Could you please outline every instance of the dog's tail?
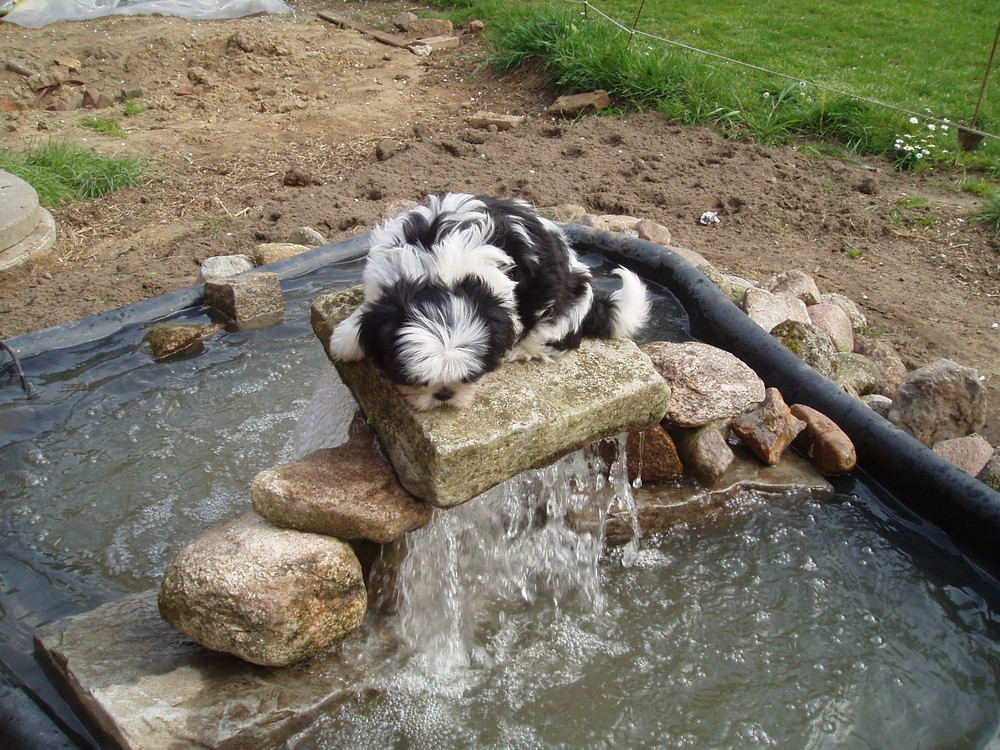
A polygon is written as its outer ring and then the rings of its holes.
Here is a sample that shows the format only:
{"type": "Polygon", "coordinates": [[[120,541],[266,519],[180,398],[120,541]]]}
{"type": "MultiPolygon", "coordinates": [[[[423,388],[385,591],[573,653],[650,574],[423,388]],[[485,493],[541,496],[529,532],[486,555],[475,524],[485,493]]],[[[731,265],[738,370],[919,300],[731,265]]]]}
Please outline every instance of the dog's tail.
{"type": "Polygon", "coordinates": [[[585,336],[606,338],[611,337],[631,337],[644,326],[649,317],[651,305],[646,287],[636,274],[624,268],[619,268],[612,272],[622,280],[622,287],[608,296],[595,294],[592,306],[583,323],[583,332],[585,336]]]}

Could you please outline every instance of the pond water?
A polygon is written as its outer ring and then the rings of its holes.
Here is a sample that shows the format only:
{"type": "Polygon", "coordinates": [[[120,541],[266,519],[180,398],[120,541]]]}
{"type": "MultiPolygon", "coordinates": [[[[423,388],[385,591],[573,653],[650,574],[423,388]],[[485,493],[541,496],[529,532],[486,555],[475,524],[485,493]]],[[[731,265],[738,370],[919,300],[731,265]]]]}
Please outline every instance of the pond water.
{"type": "MultiPolygon", "coordinates": [[[[413,535],[414,561],[435,575],[464,570],[471,578],[448,581],[477,594],[456,622],[448,624],[426,578],[392,626],[409,647],[389,662],[374,664],[354,698],[290,741],[288,748],[592,747],[979,748],[995,743],[1000,722],[1000,650],[997,589],[935,532],[871,486],[847,478],[833,503],[795,503],[747,494],[711,523],[680,529],[641,548],[601,556],[597,547],[562,534],[496,539],[497,518],[508,519],[504,528],[531,527],[526,519],[513,524],[527,497],[550,497],[565,478],[562,465],[529,480],[536,484],[455,509],[413,535]]],[[[100,342],[35,356],[23,364],[39,395],[29,402],[6,371],[0,383],[0,656],[6,668],[72,725],[66,710],[30,657],[32,630],[43,624],[155,585],[172,554],[201,531],[249,509],[249,482],[257,472],[302,455],[302,432],[319,406],[310,397],[330,368],[307,323],[313,297],[359,279],[360,263],[344,263],[286,284],[286,322],[266,330],[216,335],[201,354],[162,363],[151,362],[133,328],[100,342]]],[[[648,338],[683,337],[679,312],[665,295],[656,303],[661,325],[648,338]]],[[[376,637],[370,623],[344,650],[364,661],[367,639],[376,637]]]]}

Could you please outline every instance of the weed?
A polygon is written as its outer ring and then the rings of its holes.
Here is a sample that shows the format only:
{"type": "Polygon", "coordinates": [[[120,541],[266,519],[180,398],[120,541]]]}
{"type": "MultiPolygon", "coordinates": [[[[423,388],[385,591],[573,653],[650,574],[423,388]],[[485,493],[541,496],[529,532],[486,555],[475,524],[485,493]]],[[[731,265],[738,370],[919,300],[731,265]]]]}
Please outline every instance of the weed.
{"type": "Polygon", "coordinates": [[[980,178],[966,178],[959,183],[960,188],[965,192],[977,197],[984,198],[988,198],[996,192],[992,186],[987,180],[980,178]]]}
{"type": "Polygon", "coordinates": [[[147,110],[149,106],[134,98],[127,98],[124,103],[124,114],[127,116],[132,116],[137,115],[147,110]]]}
{"type": "Polygon", "coordinates": [[[226,228],[230,220],[229,216],[222,216],[220,217],[204,217],[203,222],[206,230],[210,232],[214,240],[219,240],[226,228]]]}
{"type": "Polygon", "coordinates": [[[23,179],[34,187],[42,204],[53,206],[70,199],[93,199],[123,188],[140,184],[148,177],[149,167],[136,158],[108,157],[83,147],[74,142],[59,142],[51,141],[38,145],[28,152],[18,153],[0,149],[0,168],[23,179]]]}
{"type": "Polygon", "coordinates": [[[993,231],[994,235],[1000,236],[1000,193],[994,192],[984,200],[980,209],[970,217],[974,221],[984,225],[989,229],[993,231]]]}
{"type": "Polygon", "coordinates": [[[860,249],[851,243],[847,242],[843,249],[844,254],[850,259],[859,260],[864,258],[864,252],[860,249]]]}
{"type": "Polygon", "coordinates": [[[126,138],[127,134],[121,127],[116,119],[112,118],[94,116],[81,119],[80,125],[91,129],[103,134],[119,138],[126,138]]]}

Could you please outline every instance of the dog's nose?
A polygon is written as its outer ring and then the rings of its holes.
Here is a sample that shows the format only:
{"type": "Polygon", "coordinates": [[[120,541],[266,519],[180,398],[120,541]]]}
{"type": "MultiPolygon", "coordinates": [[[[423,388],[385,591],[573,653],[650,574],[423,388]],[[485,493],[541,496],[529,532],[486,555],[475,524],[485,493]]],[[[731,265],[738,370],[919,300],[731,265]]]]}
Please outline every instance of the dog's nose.
{"type": "Polygon", "coordinates": [[[450,400],[456,393],[452,390],[447,388],[443,388],[433,393],[433,398],[437,400],[442,402],[450,400]]]}

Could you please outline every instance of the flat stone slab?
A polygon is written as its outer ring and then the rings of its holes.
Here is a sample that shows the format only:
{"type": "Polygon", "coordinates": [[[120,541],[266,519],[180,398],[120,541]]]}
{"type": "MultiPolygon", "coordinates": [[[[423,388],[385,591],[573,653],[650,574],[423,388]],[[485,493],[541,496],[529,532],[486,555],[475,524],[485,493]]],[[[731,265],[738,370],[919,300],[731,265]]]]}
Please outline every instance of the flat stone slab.
{"type": "Polygon", "coordinates": [[[445,408],[427,412],[413,412],[393,386],[366,361],[333,363],[367,415],[402,483],[412,494],[440,507],[451,507],[465,502],[523,470],[544,466],[596,439],[650,427],[662,420],[671,392],[650,361],[632,341],[624,339],[590,340],[550,364],[537,361],[508,363],[483,379],[472,405],[462,409],[445,408]]]}
{"type": "Polygon", "coordinates": [[[33,257],[50,249],[54,244],[57,237],[56,222],[49,211],[40,206],[35,209],[33,216],[34,227],[22,240],[4,249],[0,249],[0,271],[24,264],[33,257]]]}
{"type": "Polygon", "coordinates": [[[37,193],[29,183],[8,172],[0,170],[0,250],[5,250],[21,242],[34,230],[38,222],[37,213],[39,202],[37,193]]]}
{"type": "MultiPolygon", "coordinates": [[[[725,503],[744,491],[757,491],[788,502],[829,499],[834,493],[833,487],[806,459],[788,450],[779,464],[771,466],[762,464],[744,448],[735,446],[735,460],[732,466],[714,487],[708,488],[689,483],[679,484],[646,484],[634,493],[639,528],[643,538],[666,532],[679,525],[693,523],[709,517],[720,510],[725,503]]],[[[606,545],[613,546],[625,544],[634,536],[631,520],[623,512],[612,510],[605,521],[606,545]]]]}
{"type": "Polygon", "coordinates": [[[157,609],[157,591],[153,589],[44,626],[36,632],[36,656],[63,691],[74,699],[83,718],[107,747],[149,750],[201,747],[240,749],[276,747],[350,695],[352,686],[361,680],[363,665],[346,657],[343,645],[302,664],[280,668],[255,666],[230,655],[201,648],[160,619],[157,609]]]}

